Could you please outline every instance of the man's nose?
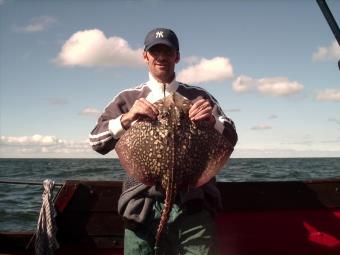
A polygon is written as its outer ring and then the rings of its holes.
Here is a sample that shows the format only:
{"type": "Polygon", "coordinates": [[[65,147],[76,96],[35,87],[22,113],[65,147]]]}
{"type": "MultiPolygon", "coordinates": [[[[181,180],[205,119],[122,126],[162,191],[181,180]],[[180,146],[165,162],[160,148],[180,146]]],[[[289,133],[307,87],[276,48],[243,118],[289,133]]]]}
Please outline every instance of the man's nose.
{"type": "Polygon", "coordinates": [[[159,53],[157,57],[158,60],[161,60],[166,59],[168,55],[166,51],[159,51],[159,53]]]}

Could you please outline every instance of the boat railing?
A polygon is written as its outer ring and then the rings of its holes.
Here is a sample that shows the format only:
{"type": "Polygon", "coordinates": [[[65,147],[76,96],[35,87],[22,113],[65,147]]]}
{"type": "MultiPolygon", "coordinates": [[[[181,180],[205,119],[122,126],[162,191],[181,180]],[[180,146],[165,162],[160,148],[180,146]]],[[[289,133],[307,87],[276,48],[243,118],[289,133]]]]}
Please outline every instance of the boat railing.
{"type": "MultiPolygon", "coordinates": [[[[42,254],[46,254],[47,250],[45,249],[58,249],[59,245],[56,239],[56,235],[55,212],[54,203],[59,191],[53,196],[53,190],[54,186],[62,188],[64,184],[62,183],[56,183],[52,180],[46,178],[43,182],[33,181],[25,181],[5,179],[0,179],[0,184],[25,185],[38,186],[42,186],[44,190],[42,196],[42,200],[41,207],[37,223],[37,226],[32,236],[27,244],[25,248],[26,250],[31,249],[35,240],[35,254],[39,255],[42,254]]],[[[52,254],[50,250],[49,254],[52,254]]]]}
{"type": "MultiPolygon", "coordinates": [[[[26,185],[41,186],[43,185],[43,181],[22,181],[7,179],[0,179],[0,184],[11,184],[26,185]]],[[[58,186],[61,187],[65,184],[63,183],[54,183],[54,186],[58,186]]]]}

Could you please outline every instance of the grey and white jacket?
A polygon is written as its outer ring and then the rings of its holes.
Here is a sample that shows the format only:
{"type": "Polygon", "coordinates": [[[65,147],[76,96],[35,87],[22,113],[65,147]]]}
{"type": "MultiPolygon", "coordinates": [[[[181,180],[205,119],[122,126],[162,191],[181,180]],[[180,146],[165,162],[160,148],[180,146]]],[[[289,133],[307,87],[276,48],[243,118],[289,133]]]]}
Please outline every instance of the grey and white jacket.
{"type": "MultiPolygon", "coordinates": [[[[216,120],[215,125],[215,129],[225,136],[234,147],[238,138],[233,121],[224,114],[216,99],[205,90],[199,87],[186,85],[175,80],[165,86],[164,92],[164,85],[155,80],[153,76],[149,73],[149,81],[134,88],[121,91],[106,107],[104,111],[99,118],[96,125],[89,136],[90,143],[93,149],[101,154],[105,154],[113,150],[119,138],[123,135],[125,131],[120,122],[121,115],[129,111],[137,99],[144,98],[150,102],[153,103],[159,100],[173,92],[177,92],[194,103],[196,101],[201,98],[208,99],[213,108],[213,114],[216,120]]],[[[119,200],[118,211],[124,218],[138,222],[143,222],[153,204],[154,199],[158,199],[163,196],[153,187],[149,187],[136,182],[130,178],[123,184],[123,192],[119,200]]],[[[215,206],[215,210],[220,207],[220,194],[213,180],[200,187],[180,194],[180,199],[182,203],[186,202],[193,199],[202,199],[209,209],[215,206]]]]}

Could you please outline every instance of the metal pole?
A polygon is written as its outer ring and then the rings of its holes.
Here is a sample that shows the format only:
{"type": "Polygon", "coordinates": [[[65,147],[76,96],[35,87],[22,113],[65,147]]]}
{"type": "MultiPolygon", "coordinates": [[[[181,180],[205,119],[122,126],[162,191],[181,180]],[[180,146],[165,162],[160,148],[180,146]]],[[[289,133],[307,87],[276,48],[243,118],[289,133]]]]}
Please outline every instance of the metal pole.
{"type": "Polygon", "coordinates": [[[339,45],[340,45],[340,30],[337,23],[328,6],[328,5],[325,0],[317,0],[317,2],[322,12],[330,27],[339,45]]]}
{"type": "MultiPolygon", "coordinates": [[[[325,0],[316,0],[323,14],[331,29],[340,47],[340,30],[338,25],[327,4],[325,0]]],[[[339,59],[338,66],[340,70],[340,61],[339,59]]]]}

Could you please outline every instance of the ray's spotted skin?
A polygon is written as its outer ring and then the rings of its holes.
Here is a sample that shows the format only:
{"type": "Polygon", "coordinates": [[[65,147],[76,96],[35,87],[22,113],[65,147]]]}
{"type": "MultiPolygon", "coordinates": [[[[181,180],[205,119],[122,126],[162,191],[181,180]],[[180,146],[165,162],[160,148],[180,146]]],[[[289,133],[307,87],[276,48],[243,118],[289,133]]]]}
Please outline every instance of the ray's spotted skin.
{"type": "Polygon", "coordinates": [[[116,151],[123,167],[130,176],[147,185],[154,185],[165,193],[165,198],[164,207],[157,232],[156,239],[156,246],[167,223],[177,192],[183,190],[203,185],[218,173],[229,158],[233,150],[233,146],[229,143],[227,139],[205,121],[194,122],[189,119],[189,110],[191,106],[191,102],[177,93],[172,94],[154,104],[159,112],[157,119],[153,119],[146,117],[141,118],[121,137],[116,146],[116,151]]]}

